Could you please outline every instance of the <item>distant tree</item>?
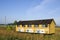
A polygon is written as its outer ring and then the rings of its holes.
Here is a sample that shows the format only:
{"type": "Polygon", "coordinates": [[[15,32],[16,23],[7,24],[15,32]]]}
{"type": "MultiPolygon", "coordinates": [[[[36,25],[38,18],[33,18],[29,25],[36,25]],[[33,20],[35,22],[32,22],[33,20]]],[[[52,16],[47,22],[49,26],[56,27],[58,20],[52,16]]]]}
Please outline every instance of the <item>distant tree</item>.
{"type": "Polygon", "coordinates": [[[14,22],[14,25],[18,24],[17,23],[16,19],[14,22]]]}

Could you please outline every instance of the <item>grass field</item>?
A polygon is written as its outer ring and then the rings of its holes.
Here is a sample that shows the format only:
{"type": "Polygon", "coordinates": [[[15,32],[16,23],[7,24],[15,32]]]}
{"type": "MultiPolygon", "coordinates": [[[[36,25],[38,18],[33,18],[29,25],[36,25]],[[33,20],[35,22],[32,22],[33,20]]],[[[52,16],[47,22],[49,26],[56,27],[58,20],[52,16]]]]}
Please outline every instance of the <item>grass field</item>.
{"type": "Polygon", "coordinates": [[[10,30],[8,29],[7,31],[6,27],[0,27],[0,40],[60,40],[60,28],[56,28],[56,31],[54,35],[46,35],[40,34],[36,34],[24,33],[16,32],[15,29],[16,28],[14,28],[10,30]]]}

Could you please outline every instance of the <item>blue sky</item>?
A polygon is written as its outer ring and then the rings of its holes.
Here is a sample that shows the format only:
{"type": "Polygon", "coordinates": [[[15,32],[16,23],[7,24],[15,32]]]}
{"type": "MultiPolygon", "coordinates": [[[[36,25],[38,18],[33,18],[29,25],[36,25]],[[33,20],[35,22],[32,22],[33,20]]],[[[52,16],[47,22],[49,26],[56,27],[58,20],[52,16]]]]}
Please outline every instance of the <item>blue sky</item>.
{"type": "Polygon", "coordinates": [[[48,19],[53,18],[58,26],[59,24],[60,26],[60,0],[0,0],[0,24],[5,23],[5,15],[6,17],[6,23],[10,23],[15,21],[13,20],[18,20],[16,21],[23,20],[33,20],[44,19],[48,19]]]}

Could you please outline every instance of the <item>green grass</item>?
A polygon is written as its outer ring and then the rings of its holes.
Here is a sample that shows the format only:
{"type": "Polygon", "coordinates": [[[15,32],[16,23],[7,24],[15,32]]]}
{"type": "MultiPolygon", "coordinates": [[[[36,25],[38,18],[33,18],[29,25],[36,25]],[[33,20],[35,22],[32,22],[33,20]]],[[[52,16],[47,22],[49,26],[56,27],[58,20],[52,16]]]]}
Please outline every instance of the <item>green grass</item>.
{"type": "Polygon", "coordinates": [[[12,27],[0,27],[0,40],[60,40],[60,28],[56,28],[56,31],[54,35],[46,35],[40,34],[36,34],[24,33],[17,32],[15,31],[15,27],[11,28],[12,27]],[[8,30],[7,31],[7,29],[8,29],[8,30]]]}

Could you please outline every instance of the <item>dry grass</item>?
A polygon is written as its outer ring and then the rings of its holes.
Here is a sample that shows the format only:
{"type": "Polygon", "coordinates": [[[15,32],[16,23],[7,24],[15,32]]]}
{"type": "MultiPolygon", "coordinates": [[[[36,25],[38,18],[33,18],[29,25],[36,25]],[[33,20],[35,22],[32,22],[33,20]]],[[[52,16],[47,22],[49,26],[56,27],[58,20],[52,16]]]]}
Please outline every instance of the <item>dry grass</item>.
{"type": "MultiPolygon", "coordinates": [[[[16,40],[14,39],[23,40],[42,40],[43,38],[42,39],[43,35],[37,34],[24,33],[17,32],[14,30],[9,30],[9,31],[5,29],[7,28],[0,28],[0,36],[5,39],[6,38],[7,40],[10,39],[16,40]]],[[[1,40],[1,39],[0,38],[0,40],[1,40]]]]}
{"type": "Polygon", "coordinates": [[[14,30],[8,30],[10,31],[6,30],[7,29],[2,27],[2,29],[0,26],[0,40],[60,40],[60,28],[56,28],[56,33],[55,34],[51,36],[50,34],[50,36],[48,35],[44,36],[43,34],[36,34],[24,33],[16,32],[14,28],[14,30]]]}

